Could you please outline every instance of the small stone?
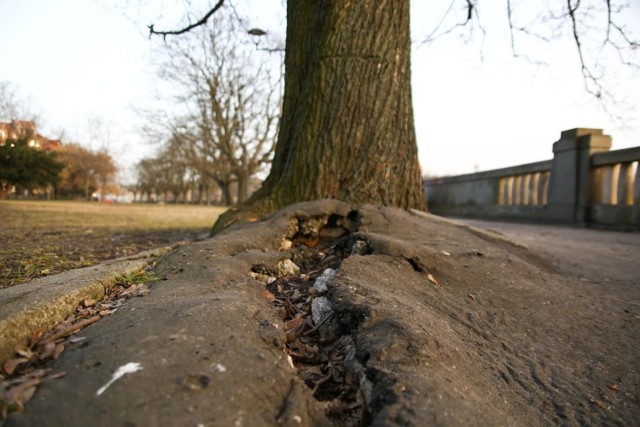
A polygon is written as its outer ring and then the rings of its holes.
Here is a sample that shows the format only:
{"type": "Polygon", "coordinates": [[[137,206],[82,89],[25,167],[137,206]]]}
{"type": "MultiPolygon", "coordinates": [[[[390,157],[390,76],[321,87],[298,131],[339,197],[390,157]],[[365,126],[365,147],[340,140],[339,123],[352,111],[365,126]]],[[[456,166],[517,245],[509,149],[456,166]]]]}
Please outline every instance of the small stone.
{"type": "Polygon", "coordinates": [[[319,324],[333,314],[333,310],[331,304],[327,298],[323,297],[318,297],[313,300],[311,308],[312,315],[312,319],[315,325],[319,324]]]}
{"type": "Polygon", "coordinates": [[[361,240],[357,240],[352,246],[351,255],[364,255],[369,254],[370,250],[369,246],[366,241],[361,240]]]}
{"type": "Polygon", "coordinates": [[[328,289],[328,282],[332,280],[336,276],[336,271],[328,267],[316,280],[313,286],[314,290],[318,293],[325,293],[328,289]]]}
{"type": "Polygon", "coordinates": [[[291,276],[296,276],[300,274],[300,269],[294,262],[287,258],[287,259],[282,260],[277,263],[277,273],[278,277],[291,276]]]}
{"type": "Polygon", "coordinates": [[[266,285],[273,283],[276,279],[275,277],[260,273],[253,272],[249,272],[250,276],[254,279],[266,285]]]}
{"type": "Polygon", "coordinates": [[[279,250],[281,251],[285,251],[291,249],[292,245],[292,241],[284,238],[280,245],[279,250]]]}

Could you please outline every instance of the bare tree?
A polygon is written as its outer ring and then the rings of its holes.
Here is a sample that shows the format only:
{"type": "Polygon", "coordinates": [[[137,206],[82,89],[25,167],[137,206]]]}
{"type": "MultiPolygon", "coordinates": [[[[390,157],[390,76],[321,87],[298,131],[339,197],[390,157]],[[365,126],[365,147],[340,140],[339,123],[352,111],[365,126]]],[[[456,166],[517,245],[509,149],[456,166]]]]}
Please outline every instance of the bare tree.
{"type": "Polygon", "coordinates": [[[244,26],[236,15],[227,10],[212,18],[212,25],[195,30],[187,37],[165,43],[167,60],[163,64],[161,77],[179,88],[174,101],[182,106],[181,113],[164,119],[163,125],[171,134],[171,139],[180,143],[192,165],[202,177],[215,181],[222,190],[224,201],[230,205],[233,201],[230,188],[232,183],[237,183],[237,202],[243,202],[247,198],[249,180],[260,172],[265,170],[271,159],[277,130],[281,86],[266,53],[256,53],[254,46],[247,43],[250,37],[240,29],[244,26]]]}
{"type": "MultiPolygon", "coordinates": [[[[575,47],[576,64],[584,83],[584,91],[596,98],[613,119],[621,119],[613,107],[623,102],[623,95],[610,90],[613,85],[607,71],[613,60],[625,66],[635,69],[640,69],[640,40],[636,29],[627,27],[624,22],[625,15],[629,14],[630,5],[627,1],[613,0],[564,0],[543,2],[536,13],[532,15],[531,2],[512,0],[504,0],[504,24],[508,31],[510,47],[514,58],[523,59],[533,64],[545,64],[544,60],[532,56],[526,47],[540,42],[549,46],[554,42],[563,40],[570,41],[575,47]]],[[[483,38],[487,33],[482,20],[483,5],[478,5],[478,0],[452,0],[446,12],[438,23],[421,42],[428,43],[450,34],[459,34],[466,31],[469,40],[479,31],[483,38]]]]}
{"type": "Polygon", "coordinates": [[[40,115],[33,110],[33,102],[22,95],[18,86],[8,81],[0,81],[0,121],[9,122],[13,120],[40,122],[40,115]]]}

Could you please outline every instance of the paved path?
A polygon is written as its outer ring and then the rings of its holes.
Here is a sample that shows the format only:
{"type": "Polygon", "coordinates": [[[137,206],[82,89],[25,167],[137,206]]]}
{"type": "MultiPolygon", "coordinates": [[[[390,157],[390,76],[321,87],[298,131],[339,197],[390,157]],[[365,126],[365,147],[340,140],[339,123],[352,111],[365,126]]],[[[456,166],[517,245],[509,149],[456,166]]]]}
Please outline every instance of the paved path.
{"type": "MultiPolygon", "coordinates": [[[[358,208],[362,231],[373,253],[345,258],[329,295],[341,323],[345,349],[349,348],[353,372],[362,388],[374,425],[625,425],[640,417],[640,381],[637,339],[640,333],[640,234],[560,227],[475,221],[458,221],[506,235],[497,239],[475,229],[468,231],[435,217],[371,206],[358,208]],[[506,241],[517,240],[530,246],[529,252],[506,241]],[[434,285],[430,267],[441,284],[434,285]],[[561,274],[549,274],[546,267],[551,267],[561,274]]],[[[56,372],[67,372],[65,377],[43,382],[22,414],[11,414],[4,426],[181,426],[328,425],[324,403],[314,400],[282,350],[293,334],[272,303],[263,286],[248,274],[257,266],[274,273],[284,258],[294,258],[296,250],[280,251],[284,236],[291,236],[292,217],[302,231],[320,216],[337,216],[345,224],[355,208],[332,201],[295,205],[262,223],[257,223],[184,247],[163,257],[155,267],[159,280],[143,298],[131,298],[113,315],[79,332],[79,343],[71,344],[55,363],[56,372]],[[119,369],[133,363],[144,367],[121,378],[103,394],[97,394],[119,369]]]]}
{"type": "Polygon", "coordinates": [[[561,273],[576,277],[585,282],[599,282],[606,283],[614,280],[627,283],[631,286],[640,285],[640,232],[632,232],[612,231],[564,226],[514,223],[464,219],[458,219],[459,222],[464,222],[477,227],[497,232],[524,243],[552,263],[561,273]]]}

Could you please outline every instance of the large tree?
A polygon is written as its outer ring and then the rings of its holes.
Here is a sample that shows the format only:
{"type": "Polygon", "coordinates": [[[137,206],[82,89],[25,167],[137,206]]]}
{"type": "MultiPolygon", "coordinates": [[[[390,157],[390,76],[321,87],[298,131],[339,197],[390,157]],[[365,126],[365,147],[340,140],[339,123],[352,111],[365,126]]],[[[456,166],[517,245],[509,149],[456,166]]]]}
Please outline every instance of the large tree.
{"type": "Polygon", "coordinates": [[[371,203],[409,208],[424,209],[426,205],[418,159],[411,98],[409,0],[380,1],[376,0],[328,1],[289,0],[287,4],[287,35],[285,61],[285,92],[280,128],[271,172],[261,188],[246,202],[222,215],[214,227],[215,232],[235,222],[264,215],[296,202],[324,198],[333,198],[356,203],[371,203]]]}

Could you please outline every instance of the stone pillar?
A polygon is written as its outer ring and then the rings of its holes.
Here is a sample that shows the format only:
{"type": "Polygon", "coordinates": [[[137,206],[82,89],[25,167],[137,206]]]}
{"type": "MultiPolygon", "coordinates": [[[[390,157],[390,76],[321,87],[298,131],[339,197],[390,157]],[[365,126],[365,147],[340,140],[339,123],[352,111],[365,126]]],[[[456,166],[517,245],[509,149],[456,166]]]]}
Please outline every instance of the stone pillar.
{"type": "Polygon", "coordinates": [[[597,152],[609,151],[611,144],[611,137],[603,134],[601,129],[577,128],[561,132],[561,138],[553,146],[554,157],[552,163],[548,199],[550,219],[570,223],[585,223],[588,219],[590,169],[591,155],[597,152]]]}

